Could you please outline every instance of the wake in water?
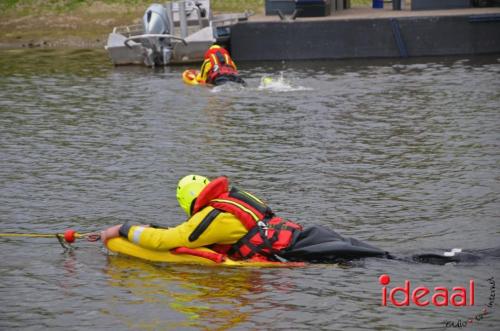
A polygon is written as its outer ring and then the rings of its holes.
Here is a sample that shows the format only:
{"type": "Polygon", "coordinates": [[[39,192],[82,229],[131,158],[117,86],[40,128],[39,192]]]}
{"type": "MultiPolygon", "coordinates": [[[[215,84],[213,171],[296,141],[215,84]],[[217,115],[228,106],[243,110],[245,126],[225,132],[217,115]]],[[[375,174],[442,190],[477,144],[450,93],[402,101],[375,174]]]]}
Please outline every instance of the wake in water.
{"type": "MultiPolygon", "coordinates": [[[[282,71],[278,76],[262,76],[260,80],[259,86],[255,89],[276,92],[286,92],[303,91],[307,91],[314,90],[311,88],[298,85],[299,86],[294,85],[291,80],[285,78],[282,71]]],[[[210,90],[212,93],[235,92],[243,91],[248,89],[248,86],[232,82],[228,82],[221,85],[215,86],[210,90]]],[[[251,88],[249,89],[253,90],[256,88],[251,88]]]]}
{"type": "Polygon", "coordinates": [[[212,93],[229,92],[236,92],[245,89],[245,86],[241,84],[232,82],[228,82],[221,85],[218,85],[212,88],[211,91],[212,93]]]}
{"type": "Polygon", "coordinates": [[[259,90],[267,90],[275,92],[282,92],[301,91],[312,90],[312,88],[305,87],[301,86],[295,86],[288,80],[284,78],[283,72],[280,72],[280,76],[263,76],[258,87],[259,90]]]}

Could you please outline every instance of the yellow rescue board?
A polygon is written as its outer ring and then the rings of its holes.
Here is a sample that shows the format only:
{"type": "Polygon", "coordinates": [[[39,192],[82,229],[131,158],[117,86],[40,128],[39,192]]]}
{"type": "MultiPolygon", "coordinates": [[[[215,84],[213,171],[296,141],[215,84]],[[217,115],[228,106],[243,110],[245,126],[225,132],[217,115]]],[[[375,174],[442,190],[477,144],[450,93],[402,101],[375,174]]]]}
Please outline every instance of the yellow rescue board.
{"type": "Polygon", "coordinates": [[[183,72],[182,76],[184,83],[188,84],[189,85],[198,85],[201,83],[196,80],[196,76],[198,75],[198,71],[193,69],[188,69],[183,72]]]}
{"type": "MultiPolygon", "coordinates": [[[[107,242],[106,247],[111,251],[120,254],[154,262],[172,263],[181,264],[198,264],[216,266],[243,267],[291,267],[304,266],[305,264],[301,262],[276,262],[254,261],[248,260],[238,261],[225,258],[222,262],[218,262],[202,257],[189,254],[180,254],[169,251],[156,251],[147,249],[139,246],[123,238],[120,237],[111,239],[107,242]]],[[[215,252],[207,248],[197,248],[196,251],[215,253],[215,252]]]]}

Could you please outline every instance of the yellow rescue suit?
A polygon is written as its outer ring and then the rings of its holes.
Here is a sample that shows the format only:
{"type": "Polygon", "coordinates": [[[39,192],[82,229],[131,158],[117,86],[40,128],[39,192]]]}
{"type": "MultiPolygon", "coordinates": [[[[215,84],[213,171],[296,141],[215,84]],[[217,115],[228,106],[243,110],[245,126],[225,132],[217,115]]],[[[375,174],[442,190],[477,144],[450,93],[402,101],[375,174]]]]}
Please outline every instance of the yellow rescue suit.
{"type": "Polygon", "coordinates": [[[190,236],[200,223],[214,208],[209,206],[195,214],[185,222],[175,227],[166,229],[161,229],[138,226],[132,226],[124,225],[120,231],[122,234],[126,233],[129,241],[133,242],[142,247],[154,250],[168,250],[179,247],[197,248],[214,244],[234,244],[248,232],[244,225],[233,215],[226,212],[222,212],[218,214],[207,229],[194,241],[189,240],[190,236]]]}

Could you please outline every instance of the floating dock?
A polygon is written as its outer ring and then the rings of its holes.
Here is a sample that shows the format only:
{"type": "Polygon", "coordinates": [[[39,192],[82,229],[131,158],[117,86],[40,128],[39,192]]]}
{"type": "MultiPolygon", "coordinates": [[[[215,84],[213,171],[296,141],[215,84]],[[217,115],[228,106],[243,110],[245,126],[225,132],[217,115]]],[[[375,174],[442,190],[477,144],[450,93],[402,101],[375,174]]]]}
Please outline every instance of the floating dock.
{"type": "Polygon", "coordinates": [[[231,31],[231,54],[236,61],[300,60],[325,59],[386,58],[433,56],[491,54],[500,53],[500,6],[488,8],[473,8],[419,11],[363,8],[352,8],[334,12],[331,16],[318,17],[264,16],[253,16],[248,21],[236,24],[231,31]]]}

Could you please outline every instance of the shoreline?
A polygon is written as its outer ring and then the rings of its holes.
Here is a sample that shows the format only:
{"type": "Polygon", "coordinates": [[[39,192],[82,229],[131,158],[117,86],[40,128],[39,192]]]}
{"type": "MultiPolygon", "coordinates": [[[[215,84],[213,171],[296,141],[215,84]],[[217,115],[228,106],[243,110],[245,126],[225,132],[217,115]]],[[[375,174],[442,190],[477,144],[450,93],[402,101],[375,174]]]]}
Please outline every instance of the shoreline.
{"type": "MultiPolygon", "coordinates": [[[[467,54],[474,54],[500,52],[496,45],[500,43],[498,34],[491,35],[491,26],[498,26],[500,11],[499,7],[414,11],[407,9],[396,11],[389,8],[375,9],[364,7],[356,7],[334,12],[331,16],[317,17],[299,17],[291,21],[281,21],[278,15],[266,16],[262,13],[251,16],[247,21],[237,25],[232,30],[234,39],[232,43],[235,59],[242,60],[319,59],[373,57],[398,57],[407,52],[412,56],[467,54]],[[488,23],[484,22],[472,24],[464,21],[478,15],[491,15],[495,17],[488,23]],[[395,48],[392,35],[396,32],[401,33],[404,43],[395,48]],[[400,26],[397,31],[384,25],[391,20],[398,20],[400,26]],[[444,36],[436,37],[444,30],[456,31],[461,28],[461,36],[451,32],[444,36]],[[333,51],[319,45],[336,44],[333,51]],[[262,44],[267,44],[265,48],[272,53],[261,52],[262,44]],[[451,19],[456,21],[451,23],[440,24],[451,19]],[[420,42],[427,39],[427,47],[420,42]],[[438,29],[436,33],[428,33],[433,29],[438,29]],[[457,21],[456,17],[462,17],[462,22],[457,21]],[[292,49],[285,45],[296,45],[292,49]],[[304,29],[308,30],[308,34],[304,34],[304,29]],[[455,47],[465,43],[464,47],[455,47]],[[436,51],[430,52],[433,47],[436,51]]],[[[114,27],[141,23],[145,9],[143,5],[134,6],[96,2],[91,5],[66,12],[56,12],[44,11],[39,15],[15,16],[16,11],[1,15],[0,26],[0,49],[103,49],[107,42],[108,35],[114,27]]]]}
{"type": "MultiPolygon", "coordinates": [[[[0,49],[45,48],[104,48],[109,34],[117,26],[123,26],[141,23],[145,10],[155,1],[138,1],[134,4],[124,1],[117,1],[113,3],[98,1],[93,1],[89,4],[83,4],[74,8],[64,7],[64,1],[60,5],[60,11],[47,5],[37,9],[30,1],[26,0],[24,6],[20,0],[21,5],[5,10],[0,5],[0,49]]],[[[229,0],[225,3],[221,0],[219,4],[213,6],[212,10],[214,14],[235,12],[232,10],[238,2],[231,3],[229,0]]],[[[241,11],[252,10],[259,14],[264,11],[264,7],[257,7],[254,0],[241,7],[241,11]]]]}
{"type": "Polygon", "coordinates": [[[31,14],[17,17],[18,12],[14,10],[6,15],[2,15],[0,22],[0,48],[4,49],[27,48],[101,48],[106,44],[107,34],[112,31],[114,26],[132,24],[142,17],[144,9],[140,7],[117,5],[110,5],[102,3],[93,3],[92,5],[66,12],[59,12],[45,11],[37,15],[31,14]]]}

